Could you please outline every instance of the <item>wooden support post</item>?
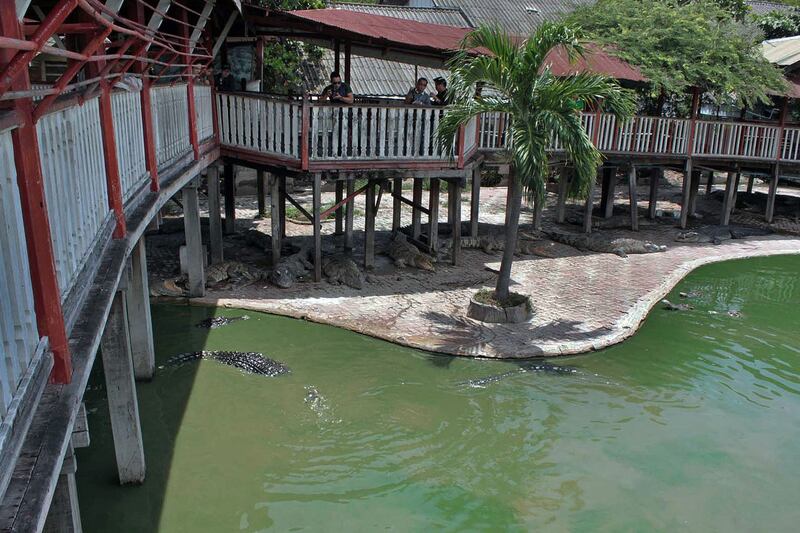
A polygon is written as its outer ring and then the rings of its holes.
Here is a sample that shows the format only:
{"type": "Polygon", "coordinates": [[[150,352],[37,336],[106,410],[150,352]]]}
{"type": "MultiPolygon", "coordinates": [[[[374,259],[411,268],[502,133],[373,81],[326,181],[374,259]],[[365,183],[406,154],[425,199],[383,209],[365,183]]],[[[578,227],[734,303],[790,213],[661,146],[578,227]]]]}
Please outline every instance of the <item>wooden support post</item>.
{"type": "Polygon", "coordinates": [[[439,215],[440,191],[440,178],[430,178],[429,203],[429,229],[428,242],[431,254],[435,256],[436,252],[438,251],[439,215]]]}
{"type": "Polygon", "coordinates": [[[774,210],[780,174],[780,164],[775,164],[773,168],[773,175],[770,180],[768,194],[765,216],[765,221],[772,224],[774,216],[774,210]]]}
{"type": "Polygon", "coordinates": [[[231,234],[235,233],[235,179],[234,165],[227,163],[224,166],[224,199],[225,213],[224,230],[225,234],[231,234]]]}
{"type": "Polygon", "coordinates": [[[748,182],[746,192],[749,194],[751,194],[753,190],[755,178],[753,175],[749,175],[748,182]]]}
{"type": "MultiPolygon", "coordinates": [[[[335,228],[334,235],[342,235],[343,231],[344,206],[341,206],[335,210],[335,228]]],[[[345,182],[337,178],[335,185],[335,202],[337,205],[344,199],[344,188],[345,182]]]]}
{"type": "Polygon", "coordinates": [[[637,185],[637,172],[636,167],[632,165],[629,170],[629,188],[630,206],[631,228],[634,231],[638,231],[638,208],[637,185]]]}
{"type": "Polygon", "coordinates": [[[153,332],[150,308],[148,280],[145,245],[145,240],[142,236],[135,245],[130,257],[131,262],[130,267],[128,289],[125,293],[126,299],[126,308],[129,319],[128,324],[129,328],[131,351],[133,362],[135,379],[140,380],[149,380],[153,378],[155,367],[155,354],[153,340],[153,332]]]}
{"type": "Polygon", "coordinates": [[[258,212],[258,218],[266,218],[266,210],[265,171],[259,169],[256,172],[257,200],[258,212]]]}
{"type": "MultiPolygon", "coordinates": [[[[419,241],[421,233],[421,211],[415,207],[412,207],[412,238],[419,241]]],[[[413,178],[412,200],[415,206],[421,205],[422,201],[423,185],[423,180],[418,178],[413,178]]]]}
{"type": "Polygon", "coordinates": [[[696,170],[691,173],[691,184],[689,204],[689,216],[694,216],[696,212],[697,201],[701,179],[701,170],[696,170]]]}
{"type": "Polygon", "coordinates": [[[365,230],[364,267],[370,269],[374,267],[374,256],[375,222],[376,215],[375,204],[375,191],[376,181],[369,179],[365,196],[365,230]]]}
{"type": "Polygon", "coordinates": [[[280,200],[280,186],[281,176],[273,173],[270,178],[270,207],[271,237],[271,254],[273,267],[277,264],[281,257],[282,237],[283,235],[280,200]]]}
{"type": "Polygon", "coordinates": [[[215,163],[207,168],[207,186],[209,218],[209,234],[210,256],[210,264],[216,264],[220,263],[224,260],[223,243],[223,233],[220,200],[220,189],[219,170],[215,163]]]}
{"type": "Polygon", "coordinates": [[[533,226],[534,230],[539,231],[541,230],[542,217],[543,215],[543,210],[546,204],[546,197],[547,193],[546,190],[543,193],[542,199],[537,196],[534,199],[533,226]]]}
{"type": "Polygon", "coordinates": [[[609,219],[613,214],[614,201],[616,182],[616,168],[610,167],[603,167],[602,170],[601,206],[600,208],[604,218],[609,219]]]}
{"type": "Polygon", "coordinates": [[[734,194],[735,180],[736,173],[732,172],[728,172],[727,176],[725,192],[720,223],[723,227],[729,224],[731,212],[734,200],[734,194]]]}
{"type": "Polygon", "coordinates": [[[710,195],[712,193],[714,182],[714,172],[712,171],[708,171],[707,173],[706,190],[706,195],[710,195]]]}
{"type": "Polygon", "coordinates": [[[651,174],[650,181],[648,213],[648,218],[651,220],[655,220],[657,215],[657,204],[658,186],[663,174],[663,168],[658,168],[651,174]]]}
{"type": "Polygon", "coordinates": [[[451,255],[451,261],[453,265],[458,265],[461,261],[461,180],[456,179],[449,182],[448,199],[448,204],[451,221],[452,240],[451,255]]]}
{"type": "Polygon", "coordinates": [[[286,212],[287,180],[286,174],[281,174],[278,181],[279,185],[279,216],[281,233],[281,237],[285,239],[287,230],[286,225],[286,212]]]}
{"type": "Polygon", "coordinates": [[[402,189],[403,178],[394,178],[392,186],[393,198],[393,212],[392,231],[396,231],[400,229],[402,217],[402,202],[400,198],[403,192],[402,189]]]}
{"type": "Polygon", "coordinates": [[[479,227],[479,212],[480,200],[481,178],[481,166],[477,164],[473,167],[472,175],[470,213],[470,236],[474,237],[478,237],[479,227]]]}
{"type": "Polygon", "coordinates": [[[313,198],[312,205],[312,219],[314,244],[313,253],[314,275],[314,281],[319,283],[322,279],[322,254],[321,231],[321,221],[320,217],[321,209],[321,173],[315,173],[313,179],[312,194],[313,198]]]}
{"type": "Polygon", "coordinates": [[[692,176],[692,161],[690,157],[686,162],[682,187],[682,195],[680,217],[680,226],[683,230],[686,228],[688,221],[690,205],[690,196],[692,176]]]}
{"type": "Polygon", "coordinates": [[[348,174],[346,182],[346,196],[352,198],[346,203],[344,249],[347,253],[353,250],[353,232],[354,220],[355,198],[350,197],[354,194],[355,181],[354,176],[348,174]]]}
{"type": "Polygon", "coordinates": [[[556,219],[557,223],[563,223],[565,219],[565,212],[566,200],[569,183],[569,169],[565,166],[561,169],[558,186],[558,194],[556,212],[556,219]]]}
{"type": "Polygon", "coordinates": [[[118,290],[114,296],[109,314],[100,342],[109,410],[120,484],[141,483],[145,480],[145,461],[133,365],[130,350],[128,320],[124,295],[118,290]]]}
{"type": "Polygon", "coordinates": [[[730,208],[730,212],[733,213],[735,212],[738,199],[738,192],[740,185],[742,175],[741,172],[737,172],[733,190],[733,197],[730,208]]]}
{"type": "Polygon", "coordinates": [[[584,213],[583,229],[586,234],[592,233],[592,218],[594,206],[594,196],[596,184],[596,177],[590,181],[590,185],[585,204],[584,213]]]}
{"type": "Polygon", "coordinates": [[[182,190],[182,196],[184,216],[184,228],[185,232],[188,286],[188,297],[202,297],[205,293],[205,286],[204,257],[203,253],[197,184],[197,178],[193,178],[182,190]]]}

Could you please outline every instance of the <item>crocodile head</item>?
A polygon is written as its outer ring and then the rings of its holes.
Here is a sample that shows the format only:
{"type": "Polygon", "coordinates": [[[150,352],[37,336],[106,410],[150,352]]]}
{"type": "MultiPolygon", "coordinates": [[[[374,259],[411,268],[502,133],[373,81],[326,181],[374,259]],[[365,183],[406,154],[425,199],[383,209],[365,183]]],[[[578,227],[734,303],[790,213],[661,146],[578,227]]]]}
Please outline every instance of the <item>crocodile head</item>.
{"type": "Polygon", "coordinates": [[[291,287],[295,281],[295,276],[294,274],[288,265],[278,265],[272,272],[270,279],[276,286],[286,289],[291,287]]]}
{"type": "Polygon", "coordinates": [[[667,247],[664,245],[658,245],[654,243],[650,242],[644,242],[644,248],[647,253],[653,253],[666,251],[667,247]]]}
{"type": "Polygon", "coordinates": [[[432,259],[425,255],[421,254],[414,257],[414,262],[416,267],[420,269],[428,271],[435,272],[435,268],[433,264],[432,259]]]}
{"type": "Polygon", "coordinates": [[[677,235],[675,239],[676,242],[698,242],[701,236],[699,232],[693,231],[685,231],[687,232],[682,232],[677,235]]]}

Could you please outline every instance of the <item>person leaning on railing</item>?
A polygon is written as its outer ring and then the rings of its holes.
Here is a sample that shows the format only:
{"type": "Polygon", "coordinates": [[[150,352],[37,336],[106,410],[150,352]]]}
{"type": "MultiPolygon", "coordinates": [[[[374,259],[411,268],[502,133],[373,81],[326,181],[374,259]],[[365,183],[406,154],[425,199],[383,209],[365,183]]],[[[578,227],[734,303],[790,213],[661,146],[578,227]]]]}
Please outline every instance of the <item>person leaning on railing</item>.
{"type": "Polygon", "coordinates": [[[342,82],[341,77],[338,71],[333,71],[330,75],[331,84],[324,89],[322,93],[322,99],[332,103],[347,104],[353,104],[354,100],[354,96],[351,87],[346,83],[342,82]]]}
{"type": "Polygon", "coordinates": [[[410,88],[404,99],[405,104],[409,104],[421,106],[431,106],[431,95],[426,92],[425,91],[428,85],[428,80],[421,76],[417,81],[414,87],[410,88]]]}
{"type": "Polygon", "coordinates": [[[445,106],[451,104],[451,99],[449,94],[447,90],[447,82],[445,78],[441,77],[438,77],[434,79],[436,94],[431,96],[431,101],[433,105],[438,106],[445,106]]]}

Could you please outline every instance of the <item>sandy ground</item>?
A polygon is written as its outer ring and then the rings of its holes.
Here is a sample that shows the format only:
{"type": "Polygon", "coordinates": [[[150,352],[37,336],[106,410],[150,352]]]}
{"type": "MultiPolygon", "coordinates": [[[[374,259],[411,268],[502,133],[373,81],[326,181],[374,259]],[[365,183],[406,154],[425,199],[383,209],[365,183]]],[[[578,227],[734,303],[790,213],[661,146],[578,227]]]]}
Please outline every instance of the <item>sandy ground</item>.
{"type": "MultiPolygon", "coordinates": [[[[745,257],[800,253],[800,201],[794,189],[781,190],[780,214],[773,225],[774,235],[726,241],[718,245],[674,242],[680,192],[678,180],[668,176],[669,185],[661,188],[657,209],[665,214],[654,222],[640,218],[640,232],[618,229],[603,230],[602,235],[625,236],[667,245],[667,252],[623,257],[610,254],[583,252],[562,244],[541,241],[540,252],[551,257],[521,256],[515,261],[512,276],[513,290],[530,296],[534,306],[533,320],[522,324],[485,324],[465,317],[470,296],[483,287],[494,287],[501,253],[487,254],[480,250],[464,249],[462,266],[451,266],[446,258],[437,265],[436,273],[396,268],[383,252],[387,248],[391,223],[391,198],[384,197],[377,217],[376,266],[361,290],[323,282],[302,281],[289,289],[279,289],[264,281],[209,290],[205,297],[191,300],[190,304],[223,306],[269,312],[329,324],[416,348],[457,355],[499,358],[519,358],[573,354],[599,349],[618,342],[633,334],[648,312],[686,273],[705,263],[745,257]]],[[[181,232],[149,236],[148,245],[151,285],[178,274],[177,248],[184,240],[181,232]]],[[[480,234],[502,232],[506,189],[484,187],[481,196],[480,234]]],[[[246,245],[240,236],[226,237],[226,259],[234,258],[269,270],[269,259],[263,251],[246,245]]],[[[753,206],[738,206],[731,223],[766,227],[756,204],[763,201],[764,186],[756,186],[754,196],[745,195],[743,182],[740,195],[753,206]]],[[[237,198],[237,231],[253,228],[269,233],[269,219],[253,220],[257,212],[253,197],[237,198]]],[[[701,194],[698,200],[699,216],[690,223],[697,226],[717,223],[721,207],[719,185],[711,195],[701,194]]],[[[543,228],[577,232],[579,226],[554,224],[555,194],[549,194],[543,228]]],[[[627,186],[617,185],[614,220],[629,220],[627,186]]],[[[323,224],[323,252],[332,254],[341,247],[341,237],[333,236],[333,220],[323,224]]],[[[288,223],[287,232],[293,243],[309,238],[311,225],[288,223]]],[[[356,217],[355,262],[361,263],[363,217],[356,217]]],[[[647,186],[639,188],[640,214],[647,213],[647,186]]],[[[583,206],[569,205],[567,216],[577,223],[583,206]]],[[[462,196],[464,219],[469,217],[469,192],[462,196]]],[[[445,223],[447,196],[443,192],[440,214],[445,223]]],[[[403,207],[403,225],[411,224],[410,209],[403,207]]],[[[309,193],[298,190],[295,197],[308,204],[309,193]]],[[[522,224],[531,224],[531,210],[524,209],[522,224]]],[[[332,192],[323,194],[323,202],[333,200],[332,192]]],[[[357,209],[363,210],[363,196],[358,198],[357,209]]],[[[444,225],[441,238],[446,238],[449,229],[444,225]]]]}

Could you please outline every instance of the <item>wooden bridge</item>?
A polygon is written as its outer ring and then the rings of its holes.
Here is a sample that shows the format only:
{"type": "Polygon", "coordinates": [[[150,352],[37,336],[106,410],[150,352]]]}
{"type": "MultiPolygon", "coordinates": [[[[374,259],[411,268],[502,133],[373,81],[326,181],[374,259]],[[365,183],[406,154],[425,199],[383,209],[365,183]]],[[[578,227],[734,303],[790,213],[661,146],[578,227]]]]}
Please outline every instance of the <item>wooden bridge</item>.
{"type": "MultiPolygon", "coordinates": [[[[374,257],[374,216],[381,193],[390,189],[396,214],[404,203],[413,207],[413,238],[436,249],[439,180],[446,180],[451,194],[459,195],[465,179],[472,180],[471,229],[477,233],[481,164],[509,146],[505,116],[480,116],[462,128],[454,146],[441,146],[434,135],[446,109],[413,107],[384,102],[340,106],[247,93],[219,93],[201,80],[203,71],[239,18],[237,7],[211,1],[133,1],[120,12],[123,1],[71,0],[32,2],[43,13],[40,19],[23,18],[31,1],[0,1],[0,290],[0,496],[0,530],[9,531],[79,531],[75,489],[73,447],[89,444],[82,398],[99,346],[102,350],[120,483],[142,483],[146,474],[134,379],[153,378],[154,356],[143,233],[169,199],[180,193],[184,210],[190,296],[202,296],[205,286],[197,188],[203,174],[208,184],[211,262],[223,260],[219,165],[226,169],[225,227],[233,229],[233,163],[272,173],[273,258],[279,255],[286,201],[294,202],[284,186],[287,174],[311,176],[314,204],[307,213],[314,224],[316,276],[321,276],[320,221],[333,211],[344,226],[344,246],[352,246],[352,201],[357,193],[367,194],[366,266],[374,257]],[[40,53],[65,59],[64,72],[53,82],[32,87],[28,67],[40,53]],[[337,181],[337,204],[323,212],[320,197],[323,177],[337,181]],[[421,177],[432,179],[430,208],[423,206],[421,177]],[[402,196],[402,179],[415,179],[411,199],[402,196]],[[369,177],[367,186],[354,191],[355,176],[369,177]],[[429,217],[429,235],[420,235],[422,214],[429,217]],[[126,77],[140,80],[121,89],[113,87],[126,77]],[[62,46],[66,35],[74,47],[62,46]],[[213,33],[205,27],[213,19],[213,33]]],[[[779,123],[708,120],[697,117],[696,106],[691,118],[637,117],[624,123],[598,111],[581,115],[587,132],[608,159],[603,181],[607,197],[609,168],[625,166],[635,186],[637,167],[678,168],[691,177],[701,170],[729,171],[728,198],[741,173],[771,175],[770,200],[766,215],[770,219],[779,175],[800,165],[800,127],[779,123]]],[[[682,218],[684,225],[699,179],[685,179],[682,218]]],[[[396,54],[433,62],[431,50],[412,46],[396,54]]],[[[460,232],[460,206],[450,209],[452,226],[460,232]]],[[[561,159],[558,138],[552,144],[554,165],[561,159]]],[[[559,200],[563,206],[566,188],[562,186],[559,200]]]]}

